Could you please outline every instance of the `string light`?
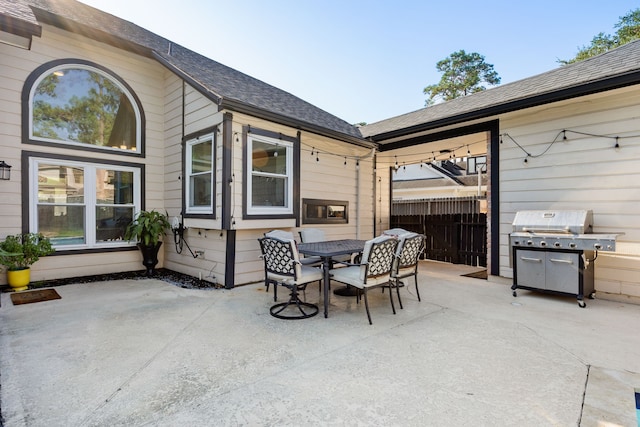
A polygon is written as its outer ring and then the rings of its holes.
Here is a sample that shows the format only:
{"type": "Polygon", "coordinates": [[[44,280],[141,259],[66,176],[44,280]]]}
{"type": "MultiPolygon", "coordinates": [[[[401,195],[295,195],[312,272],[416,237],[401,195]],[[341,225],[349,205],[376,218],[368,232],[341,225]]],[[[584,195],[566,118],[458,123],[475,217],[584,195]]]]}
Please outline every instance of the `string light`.
{"type": "Polygon", "coordinates": [[[347,164],[347,159],[345,155],[344,160],[344,165],[346,168],[347,164]]]}
{"type": "Polygon", "coordinates": [[[510,135],[506,133],[500,135],[500,143],[503,143],[503,136],[508,138],[519,148],[526,154],[526,158],[523,160],[524,164],[528,162],[528,158],[537,158],[546,154],[555,143],[559,140],[561,135],[563,141],[568,141],[567,132],[574,133],[580,135],[597,138],[603,138],[614,139],[615,141],[614,149],[620,149],[619,139],[624,138],[636,138],[640,135],[631,135],[625,137],[595,134],[572,130],[564,129],[560,131],[544,150],[540,153],[535,155],[529,152],[510,135]]]}

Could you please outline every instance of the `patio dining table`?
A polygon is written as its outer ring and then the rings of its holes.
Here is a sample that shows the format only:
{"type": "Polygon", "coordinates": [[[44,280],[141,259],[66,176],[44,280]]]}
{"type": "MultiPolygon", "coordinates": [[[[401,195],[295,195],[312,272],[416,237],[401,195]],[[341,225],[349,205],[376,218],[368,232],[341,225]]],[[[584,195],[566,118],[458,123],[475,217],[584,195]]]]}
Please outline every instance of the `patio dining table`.
{"type": "Polygon", "coordinates": [[[324,275],[323,284],[324,306],[324,318],[328,317],[330,277],[329,271],[331,267],[332,258],[336,256],[362,252],[367,240],[347,239],[337,240],[317,242],[302,243],[298,244],[298,249],[299,253],[309,256],[317,256],[322,259],[324,275]]]}

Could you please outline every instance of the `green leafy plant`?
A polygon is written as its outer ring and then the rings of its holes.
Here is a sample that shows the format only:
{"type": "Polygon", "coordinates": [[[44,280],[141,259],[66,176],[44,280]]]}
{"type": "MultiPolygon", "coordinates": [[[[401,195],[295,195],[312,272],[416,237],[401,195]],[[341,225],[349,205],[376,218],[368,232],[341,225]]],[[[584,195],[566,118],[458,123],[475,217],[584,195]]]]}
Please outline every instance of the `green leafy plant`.
{"type": "Polygon", "coordinates": [[[154,210],[150,211],[143,211],[139,212],[135,219],[126,227],[124,238],[130,241],[135,240],[140,244],[147,246],[155,246],[170,227],[170,225],[167,213],[163,214],[154,210]]]}
{"type": "Polygon", "coordinates": [[[0,264],[9,270],[19,270],[28,268],[42,257],[51,254],[55,251],[52,247],[49,239],[40,233],[27,233],[8,236],[4,241],[0,242],[0,264]]]}

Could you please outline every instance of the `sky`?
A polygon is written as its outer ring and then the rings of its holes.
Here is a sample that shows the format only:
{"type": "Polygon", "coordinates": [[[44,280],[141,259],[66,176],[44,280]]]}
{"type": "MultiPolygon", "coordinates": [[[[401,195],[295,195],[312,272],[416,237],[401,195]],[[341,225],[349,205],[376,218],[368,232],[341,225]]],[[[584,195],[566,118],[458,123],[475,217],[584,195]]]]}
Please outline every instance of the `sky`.
{"type": "Polygon", "coordinates": [[[85,3],[132,22],[214,60],[293,94],[351,123],[371,123],[421,109],[425,104],[424,87],[439,82],[442,75],[436,69],[437,62],[460,50],[480,53],[501,77],[502,85],[558,68],[558,59],[570,59],[599,33],[613,34],[620,17],[640,6],[639,0],[539,0],[535,1],[461,0],[454,1],[416,0],[164,0],[80,0],[85,3]]]}

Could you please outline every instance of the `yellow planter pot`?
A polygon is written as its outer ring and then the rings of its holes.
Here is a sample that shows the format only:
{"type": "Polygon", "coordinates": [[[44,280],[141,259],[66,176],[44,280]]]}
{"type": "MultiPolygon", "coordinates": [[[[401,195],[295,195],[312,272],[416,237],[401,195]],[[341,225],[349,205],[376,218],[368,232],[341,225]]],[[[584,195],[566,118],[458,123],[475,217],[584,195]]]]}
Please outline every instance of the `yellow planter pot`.
{"type": "Polygon", "coordinates": [[[30,268],[19,270],[7,270],[7,280],[13,291],[18,292],[22,291],[27,290],[30,282],[30,268]]]}

